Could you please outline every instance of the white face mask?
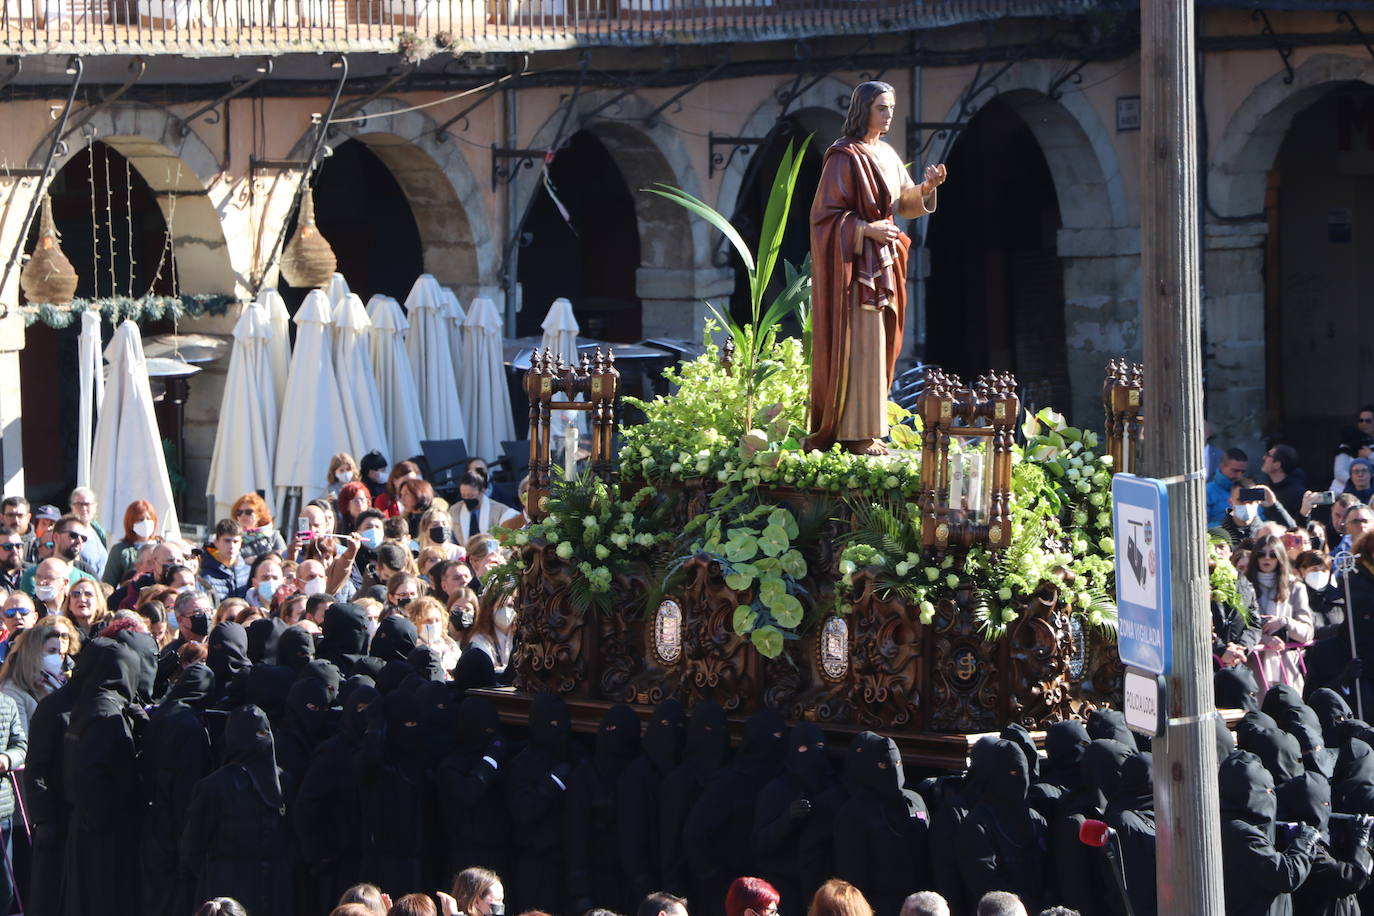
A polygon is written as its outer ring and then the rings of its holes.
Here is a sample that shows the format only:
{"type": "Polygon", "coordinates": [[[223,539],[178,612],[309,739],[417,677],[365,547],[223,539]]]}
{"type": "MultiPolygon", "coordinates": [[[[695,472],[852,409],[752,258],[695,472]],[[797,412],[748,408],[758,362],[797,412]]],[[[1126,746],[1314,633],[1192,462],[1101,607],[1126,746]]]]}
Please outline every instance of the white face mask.
{"type": "Polygon", "coordinates": [[[438,645],[442,640],[443,633],[441,624],[434,623],[424,625],[421,629],[421,637],[427,645],[438,645]]]}
{"type": "Polygon", "coordinates": [[[1304,575],[1304,580],[1307,585],[1314,589],[1323,589],[1327,587],[1331,579],[1331,575],[1329,571],[1318,569],[1314,569],[1304,575]]]}
{"type": "Polygon", "coordinates": [[[1258,506],[1252,503],[1238,505],[1232,508],[1232,516],[1238,522],[1244,524],[1249,524],[1254,522],[1258,516],[1258,506]]]}
{"type": "Polygon", "coordinates": [[[516,612],[514,608],[507,605],[503,605],[496,608],[493,615],[496,626],[501,629],[509,629],[512,625],[516,616],[516,612]]]}
{"type": "Polygon", "coordinates": [[[369,639],[374,636],[379,628],[379,620],[370,618],[366,621],[366,628],[368,633],[369,639]]]}
{"type": "Polygon", "coordinates": [[[345,484],[351,482],[354,476],[353,471],[345,468],[346,469],[341,469],[336,472],[335,478],[338,483],[345,484]]]}
{"type": "Polygon", "coordinates": [[[43,656],[41,662],[43,669],[48,673],[54,676],[61,675],[63,668],[63,659],[60,653],[52,653],[43,656]]]}
{"type": "Polygon", "coordinates": [[[151,519],[142,519],[132,525],[132,530],[135,535],[140,538],[146,539],[152,536],[155,530],[155,522],[151,519]]]}
{"type": "Polygon", "coordinates": [[[323,577],[316,577],[303,583],[301,587],[301,591],[308,596],[323,593],[325,586],[325,582],[323,577]]]}
{"type": "Polygon", "coordinates": [[[49,585],[39,585],[35,587],[35,595],[41,602],[51,602],[57,598],[59,590],[57,586],[49,585]]]}

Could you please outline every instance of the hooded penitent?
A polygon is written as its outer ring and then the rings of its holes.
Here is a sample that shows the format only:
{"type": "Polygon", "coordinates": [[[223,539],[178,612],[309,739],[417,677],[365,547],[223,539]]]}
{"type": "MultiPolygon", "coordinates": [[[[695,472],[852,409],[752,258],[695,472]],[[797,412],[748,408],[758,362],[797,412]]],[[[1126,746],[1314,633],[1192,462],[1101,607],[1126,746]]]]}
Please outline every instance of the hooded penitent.
{"type": "Polygon", "coordinates": [[[1122,764],[1118,789],[1108,799],[1105,820],[1117,832],[1130,900],[1135,913],[1153,913],[1158,911],[1156,880],[1156,841],[1152,773],[1152,757],[1147,751],[1128,757],[1122,764]]]}
{"type": "Polygon", "coordinates": [[[369,651],[372,656],[387,661],[405,661],[416,646],[418,637],[416,628],[406,617],[393,615],[383,619],[373,637],[369,651]]]}
{"type": "Polygon", "coordinates": [[[1042,848],[1046,833],[1045,820],[1026,805],[1029,778],[1025,756],[1019,747],[1005,740],[997,740],[981,755],[979,763],[981,787],[979,798],[960,827],[956,843],[960,870],[970,897],[975,900],[991,890],[1007,890],[1018,894],[1030,909],[1040,907],[1043,893],[1045,864],[1042,848]]]}
{"type": "Polygon", "coordinates": [[[565,836],[566,832],[566,786],[571,773],[570,716],[563,698],[550,694],[539,694],[531,704],[529,715],[529,744],[511,762],[508,788],[516,861],[514,892],[508,898],[508,905],[517,910],[533,908],[555,911],[565,908],[566,886],[565,836]]]}
{"type": "Polygon", "coordinates": [[[1271,776],[1276,786],[1304,773],[1299,745],[1293,737],[1280,729],[1271,717],[1262,713],[1247,713],[1236,728],[1238,747],[1257,756],[1271,776]]]}
{"type": "Polygon", "coordinates": [[[444,872],[451,875],[475,862],[501,873],[506,873],[510,830],[506,801],[505,778],[509,763],[507,746],[501,733],[499,715],[494,704],[485,697],[470,696],[458,702],[453,747],[441,763],[436,784],[442,812],[441,829],[445,841],[443,855],[444,872]]]}
{"type": "Polygon", "coordinates": [[[1085,749],[1091,740],[1084,725],[1074,720],[1066,720],[1052,724],[1047,730],[1045,742],[1047,758],[1042,768],[1039,781],[1034,781],[1028,794],[1029,801],[1048,821],[1053,815],[1055,801],[1067,792],[1077,788],[1081,783],[1080,763],[1085,749]]]}
{"type": "Polygon", "coordinates": [[[627,911],[630,903],[620,876],[619,861],[620,842],[616,804],[620,779],[640,752],[640,721],[634,710],[619,702],[608,709],[598,726],[592,759],[581,763],[572,773],[568,785],[566,808],[567,895],[575,910],[584,911],[597,904],[627,911]]]}
{"type": "Polygon", "coordinates": [[[867,731],[855,736],[847,752],[845,769],[852,796],[838,807],[835,819],[835,873],[859,888],[879,912],[898,911],[911,886],[926,886],[927,815],[918,795],[904,789],[905,775],[900,752],[893,740],[867,731]]]}
{"type": "Polygon", "coordinates": [[[1222,762],[1219,774],[1219,794],[1221,813],[1222,860],[1227,912],[1240,913],[1289,914],[1293,912],[1289,896],[1307,877],[1311,867],[1316,837],[1315,829],[1305,828],[1280,852],[1274,845],[1277,804],[1272,777],[1256,755],[1239,749],[1222,762]]]}
{"type": "Polygon", "coordinates": [[[1086,725],[1086,729],[1091,739],[1109,739],[1114,740],[1129,748],[1136,747],[1134,736],[1126,724],[1124,714],[1118,710],[1106,708],[1094,710],[1089,716],[1086,725]]]}
{"type": "Polygon", "coordinates": [[[682,761],[664,782],[660,826],[660,853],[662,861],[662,886],[679,895],[688,895],[692,885],[684,837],[686,822],[701,795],[704,786],[724,764],[729,746],[728,722],[723,709],[712,699],[705,697],[697,701],[689,720],[682,761]]]}
{"type": "Polygon", "coordinates": [[[279,618],[262,618],[251,623],[247,628],[248,643],[247,648],[249,660],[254,663],[278,664],[278,650],[280,638],[288,628],[287,624],[279,618]]]}
{"type": "Polygon", "coordinates": [[[1259,711],[1259,691],[1252,672],[1245,666],[1219,669],[1214,675],[1214,691],[1215,703],[1218,709],[1240,709],[1247,712],[1259,711]]]}
{"type": "Polygon", "coordinates": [[[642,754],[626,769],[617,794],[617,833],[620,843],[619,856],[627,887],[626,896],[632,900],[641,900],[660,886],[660,806],[663,788],[668,777],[679,764],[686,740],[687,718],[681,704],[675,698],[659,702],[650,715],[641,740],[642,754]]]}
{"type": "Polygon", "coordinates": [[[1022,751],[1027,763],[1028,773],[1031,784],[1036,783],[1039,779],[1039,766],[1040,760],[1036,744],[1026,728],[1015,722],[1004,727],[1001,732],[1000,737],[1017,745],[1022,751]]]}
{"type": "Polygon", "coordinates": [[[236,677],[251,666],[248,656],[248,644],[246,631],[240,624],[230,621],[226,621],[213,628],[207,639],[207,663],[216,676],[218,690],[223,695],[227,692],[236,677]]]}
{"type": "Polygon", "coordinates": [[[1056,900],[1073,909],[1091,911],[1098,902],[1111,897],[1116,891],[1115,882],[1100,851],[1084,845],[1079,840],[1080,828],[1087,819],[1101,820],[1104,816],[1108,796],[1117,790],[1124,762],[1133,755],[1134,750],[1113,739],[1092,740],[1085,749],[1080,762],[1080,781],[1078,787],[1060,797],[1050,824],[1049,846],[1058,890],[1056,900]]]}
{"type": "Polygon", "coordinates": [[[333,662],[340,671],[352,672],[354,665],[359,658],[367,654],[369,642],[367,624],[367,615],[363,608],[353,603],[335,602],[326,610],[322,631],[322,637],[317,647],[316,656],[333,662]]]}
{"type": "Polygon", "coordinates": [[[285,629],[279,636],[276,646],[277,664],[296,670],[315,658],[315,644],[313,636],[301,627],[293,626],[285,629]]]}

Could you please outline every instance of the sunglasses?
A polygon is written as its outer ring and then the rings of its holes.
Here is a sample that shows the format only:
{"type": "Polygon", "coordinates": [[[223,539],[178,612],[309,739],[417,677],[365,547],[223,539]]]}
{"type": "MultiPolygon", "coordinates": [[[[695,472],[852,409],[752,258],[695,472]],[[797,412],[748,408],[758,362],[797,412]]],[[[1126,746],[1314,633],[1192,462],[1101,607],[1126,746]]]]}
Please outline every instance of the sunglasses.
{"type": "Polygon", "coordinates": [[[256,514],[255,510],[248,508],[244,508],[239,510],[234,514],[237,516],[255,516],[256,514]]]}
{"type": "Polygon", "coordinates": [[[89,536],[83,533],[71,531],[67,531],[63,532],[58,532],[73,540],[78,540],[84,543],[89,540],[89,536]]]}
{"type": "Polygon", "coordinates": [[[4,617],[9,618],[13,618],[31,613],[30,610],[21,606],[8,608],[3,611],[4,617]]]}
{"type": "Polygon", "coordinates": [[[22,543],[0,543],[0,550],[9,551],[11,552],[22,548],[22,543]]]}
{"type": "Polygon", "coordinates": [[[1278,555],[1273,552],[1262,552],[1255,555],[1261,559],[1271,559],[1278,560],[1278,555]]]}

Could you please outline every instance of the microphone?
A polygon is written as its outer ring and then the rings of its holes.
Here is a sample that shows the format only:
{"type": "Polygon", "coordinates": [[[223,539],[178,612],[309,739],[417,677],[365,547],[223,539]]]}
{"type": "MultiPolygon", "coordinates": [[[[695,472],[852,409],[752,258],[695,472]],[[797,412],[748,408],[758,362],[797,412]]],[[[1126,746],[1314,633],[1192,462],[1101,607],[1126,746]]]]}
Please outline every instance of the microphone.
{"type": "Polygon", "coordinates": [[[1116,831],[1105,822],[1094,819],[1085,819],[1080,826],[1079,835],[1080,842],[1087,846],[1102,849],[1108,858],[1113,876],[1117,885],[1127,916],[1134,916],[1132,904],[1127,891],[1123,868],[1117,846],[1118,840],[1116,831]]]}

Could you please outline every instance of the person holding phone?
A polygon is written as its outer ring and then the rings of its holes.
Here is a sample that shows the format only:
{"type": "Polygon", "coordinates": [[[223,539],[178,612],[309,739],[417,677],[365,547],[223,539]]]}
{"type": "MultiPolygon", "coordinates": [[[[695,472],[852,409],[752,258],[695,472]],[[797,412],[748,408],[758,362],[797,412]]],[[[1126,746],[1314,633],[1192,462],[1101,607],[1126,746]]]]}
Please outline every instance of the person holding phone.
{"type": "Polygon", "coordinates": [[[1229,507],[1220,527],[1227,532],[1233,544],[1257,535],[1261,526],[1267,521],[1265,513],[1271,513],[1288,528],[1295,527],[1291,517],[1269,487],[1256,484],[1248,478],[1241,478],[1232,485],[1229,507]]]}
{"type": "Polygon", "coordinates": [[[1262,694],[1278,683],[1288,684],[1301,692],[1304,681],[1302,666],[1303,647],[1313,640],[1314,623],[1305,586],[1294,574],[1282,541],[1273,537],[1266,537],[1257,543],[1246,575],[1255,589],[1259,605],[1261,625],[1261,640],[1249,655],[1262,694]]]}

